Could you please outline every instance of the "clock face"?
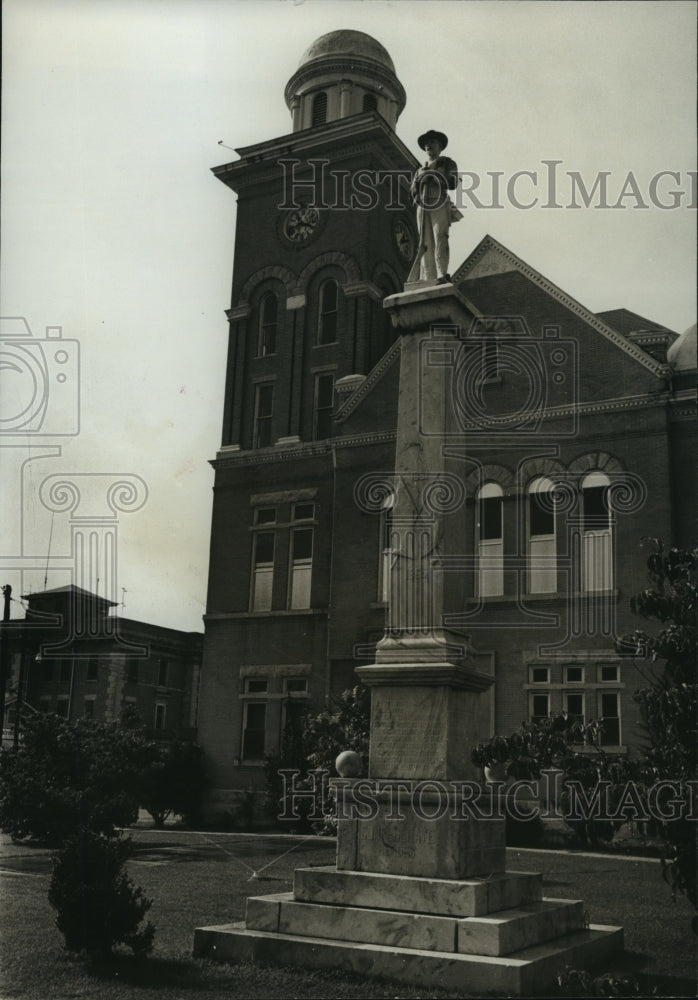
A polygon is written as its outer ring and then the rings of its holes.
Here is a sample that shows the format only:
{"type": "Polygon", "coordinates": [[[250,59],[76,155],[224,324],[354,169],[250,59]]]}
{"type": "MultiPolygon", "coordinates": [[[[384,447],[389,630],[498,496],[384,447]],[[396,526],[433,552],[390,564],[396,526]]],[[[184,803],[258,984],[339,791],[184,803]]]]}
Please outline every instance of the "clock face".
{"type": "Polygon", "coordinates": [[[397,221],[394,225],[393,230],[393,234],[396,247],[398,253],[404,260],[409,261],[414,258],[415,250],[415,245],[413,236],[407,224],[401,221],[397,221]]]}
{"type": "Polygon", "coordinates": [[[320,225],[320,212],[315,208],[308,206],[303,206],[298,209],[292,210],[285,218],[283,224],[283,236],[292,243],[298,245],[305,242],[318,232],[320,225]]]}

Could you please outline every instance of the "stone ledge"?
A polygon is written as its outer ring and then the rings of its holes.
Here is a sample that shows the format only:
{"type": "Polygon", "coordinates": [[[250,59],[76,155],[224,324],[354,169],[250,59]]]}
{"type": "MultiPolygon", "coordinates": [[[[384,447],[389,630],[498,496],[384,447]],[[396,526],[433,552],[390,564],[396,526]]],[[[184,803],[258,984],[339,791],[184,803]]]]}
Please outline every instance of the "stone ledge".
{"type": "Polygon", "coordinates": [[[500,992],[512,996],[535,995],[548,987],[566,966],[589,968],[623,947],[623,928],[593,925],[587,930],[571,933],[550,944],[539,945],[506,957],[477,956],[354,943],[259,931],[246,930],[243,923],[196,928],[194,940],[194,957],[226,961],[248,962],[313,969],[339,969],[429,988],[436,982],[444,990],[461,991],[466,980],[470,992],[500,992]]]}
{"type": "Polygon", "coordinates": [[[294,876],[294,898],[300,901],[348,905],[360,907],[463,917],[483,915],[537,901],[542,898],[542,874],[519,872],[497,873],[488,878],[457,880],[339,870],[334,866],[327,867],[297,869],[294,876]]]}

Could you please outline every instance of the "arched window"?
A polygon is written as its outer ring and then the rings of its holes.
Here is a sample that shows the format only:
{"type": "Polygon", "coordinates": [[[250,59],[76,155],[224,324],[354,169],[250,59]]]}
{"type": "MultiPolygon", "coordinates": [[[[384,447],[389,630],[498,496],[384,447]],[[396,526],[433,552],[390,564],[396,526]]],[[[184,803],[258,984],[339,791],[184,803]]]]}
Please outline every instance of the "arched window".
{"type": "Polygon", "coordinates": [[[582,552],[582,589],[587,592],[603,591],[613,589],[613,556],[611,511],[608,499],[608,488],[610,481],[607,475],[597,470],[588,474],[582,482],[583,547],[582,552]]]}
{"type": "Polygon", "coordinates": [[[377,100],[375,95],[371,93],[365,93],[363,97],[363,110],[364,112],[377,110],[377,100]]]}
{"type": "Polygon", "coordinates": [[[557,588],[556,528],[553,492],[554,486],[551,480],[545,477],[539,477],[530,484],[528,490],[528,593],[555,593],[557,588]]]}
{"type": "Polygon", "coordinates": [[[314,96],[312,104],[312,113],[311,128],[323,124],[327,121],[327,108],[328,100],[326,92],[319,92],[314,96]]]}
{"type": "Polygon", "coordinates": [[[319,291],[318,320],[318,345],[335,343],[337,339],[338,299],[338,288],[337,281],[333,279],[327,279],[321,285],[319,291]]]}
{"type": "Polygon", "coordinates": [[[262,297],[259,308],[259,319],[257,353],[259,357],[270,355],[276,353],[276,348],[278,325],[278,302],[276,296],[272,292],[268,292],[262,297]]]}
{"type": "Polygon", "coordinates": [[[494,483],[485,483],[479,490],[477,495],[478,509],[478,591],[479,597],[497,596],[503,594],[503,492],[501,487],[494,483]]]}

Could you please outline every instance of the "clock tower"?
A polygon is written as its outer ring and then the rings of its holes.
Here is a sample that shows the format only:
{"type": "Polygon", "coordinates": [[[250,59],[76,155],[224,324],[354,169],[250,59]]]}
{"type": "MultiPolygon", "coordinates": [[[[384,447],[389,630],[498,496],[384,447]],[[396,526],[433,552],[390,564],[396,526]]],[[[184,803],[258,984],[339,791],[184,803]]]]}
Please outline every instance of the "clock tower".
{"type": "Polygon", "coordinates": [[[323,706],[329,694],[355,684],[354,666],[372,655],[372,645],[382,633],[385,613],[380,520],[359,511],[352,497],[363,468],[393,468],[397,406],[397,335],[382,307],[384,298],[401,290],[415,253],[416,225],[408,184],[418,162],[394,132],[407,98],[388,53],[380,43],[362,31],[342,30],[323,35],[308,48],[284,91],[293,129],[283,136],[237,150],[240,159],[214,168],[215,176],[238,195],[222,442],[216,458],[205,644],[198,733],[209,760],[214,801],[229,803],[236,789],[265,786],[261,766],[266,755],[281,750],[284,732],[309,704],[323,706]]]}
{"type": "Polygon", "coordinates": [[[393,131],[406,96],[386,49],[370,36],[355,30],[337,30],[321,37],[308,48],[284,91],[294,127],[291,134],[237,150],[241,159],[214,169],[215,175],[238,195],[237,226],[230,320],[230,344],[222,445],[246,449],[274,445],[281,439],[312,440],[327,436],[312,414],[316,404],[312,373],[320,365],[333,372],[335,382],[347,375],[367,374],[388,348],[393,337],[382,309],[382,299],[401,288],[414,254],[416,230],[407,187],[416,160],[393,131]],[[273,390],[251,388],[273,375],[277,379],[273,390]]]}

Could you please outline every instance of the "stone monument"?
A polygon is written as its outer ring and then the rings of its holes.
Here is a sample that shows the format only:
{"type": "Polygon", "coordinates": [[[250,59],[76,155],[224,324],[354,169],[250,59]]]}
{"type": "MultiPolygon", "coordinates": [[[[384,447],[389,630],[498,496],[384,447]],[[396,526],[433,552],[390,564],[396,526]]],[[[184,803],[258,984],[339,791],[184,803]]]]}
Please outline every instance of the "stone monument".
{"type": "Polygon", "coordinates": [[[457,346],[459,329],[467,330],[477,312],[451,284],[426,281],[384,300],[401,335],[398,429],[394,475],[363,483],[369,501],[380,505],[391,492],[393,543],[389,621],[373,665],[356,668],[372,697],[369,776],[337,778],[338,830],[336,866],[296,870],[292,892],[247,899],[246,922],[195,930],[194,955],[225,960],[251,960],[313,968],[336,968],[449,990],[498,991],[514,996],[534,993],[546,987],[565,966],[585,967],[622,947],[622,928],[586,925],[583,901],[542,898],[542,875],[505,871],[505,822],[492,792],[475,785],[469,750],[481,737],[481,698],[494,679],[472,668],[467,636],[444,628],[444,617],[459,607],[459,574],[449,573],[443,555],[463,551],[462,478],[444,455],[443,434],[449,422],[449,352],[457,346]]]}

